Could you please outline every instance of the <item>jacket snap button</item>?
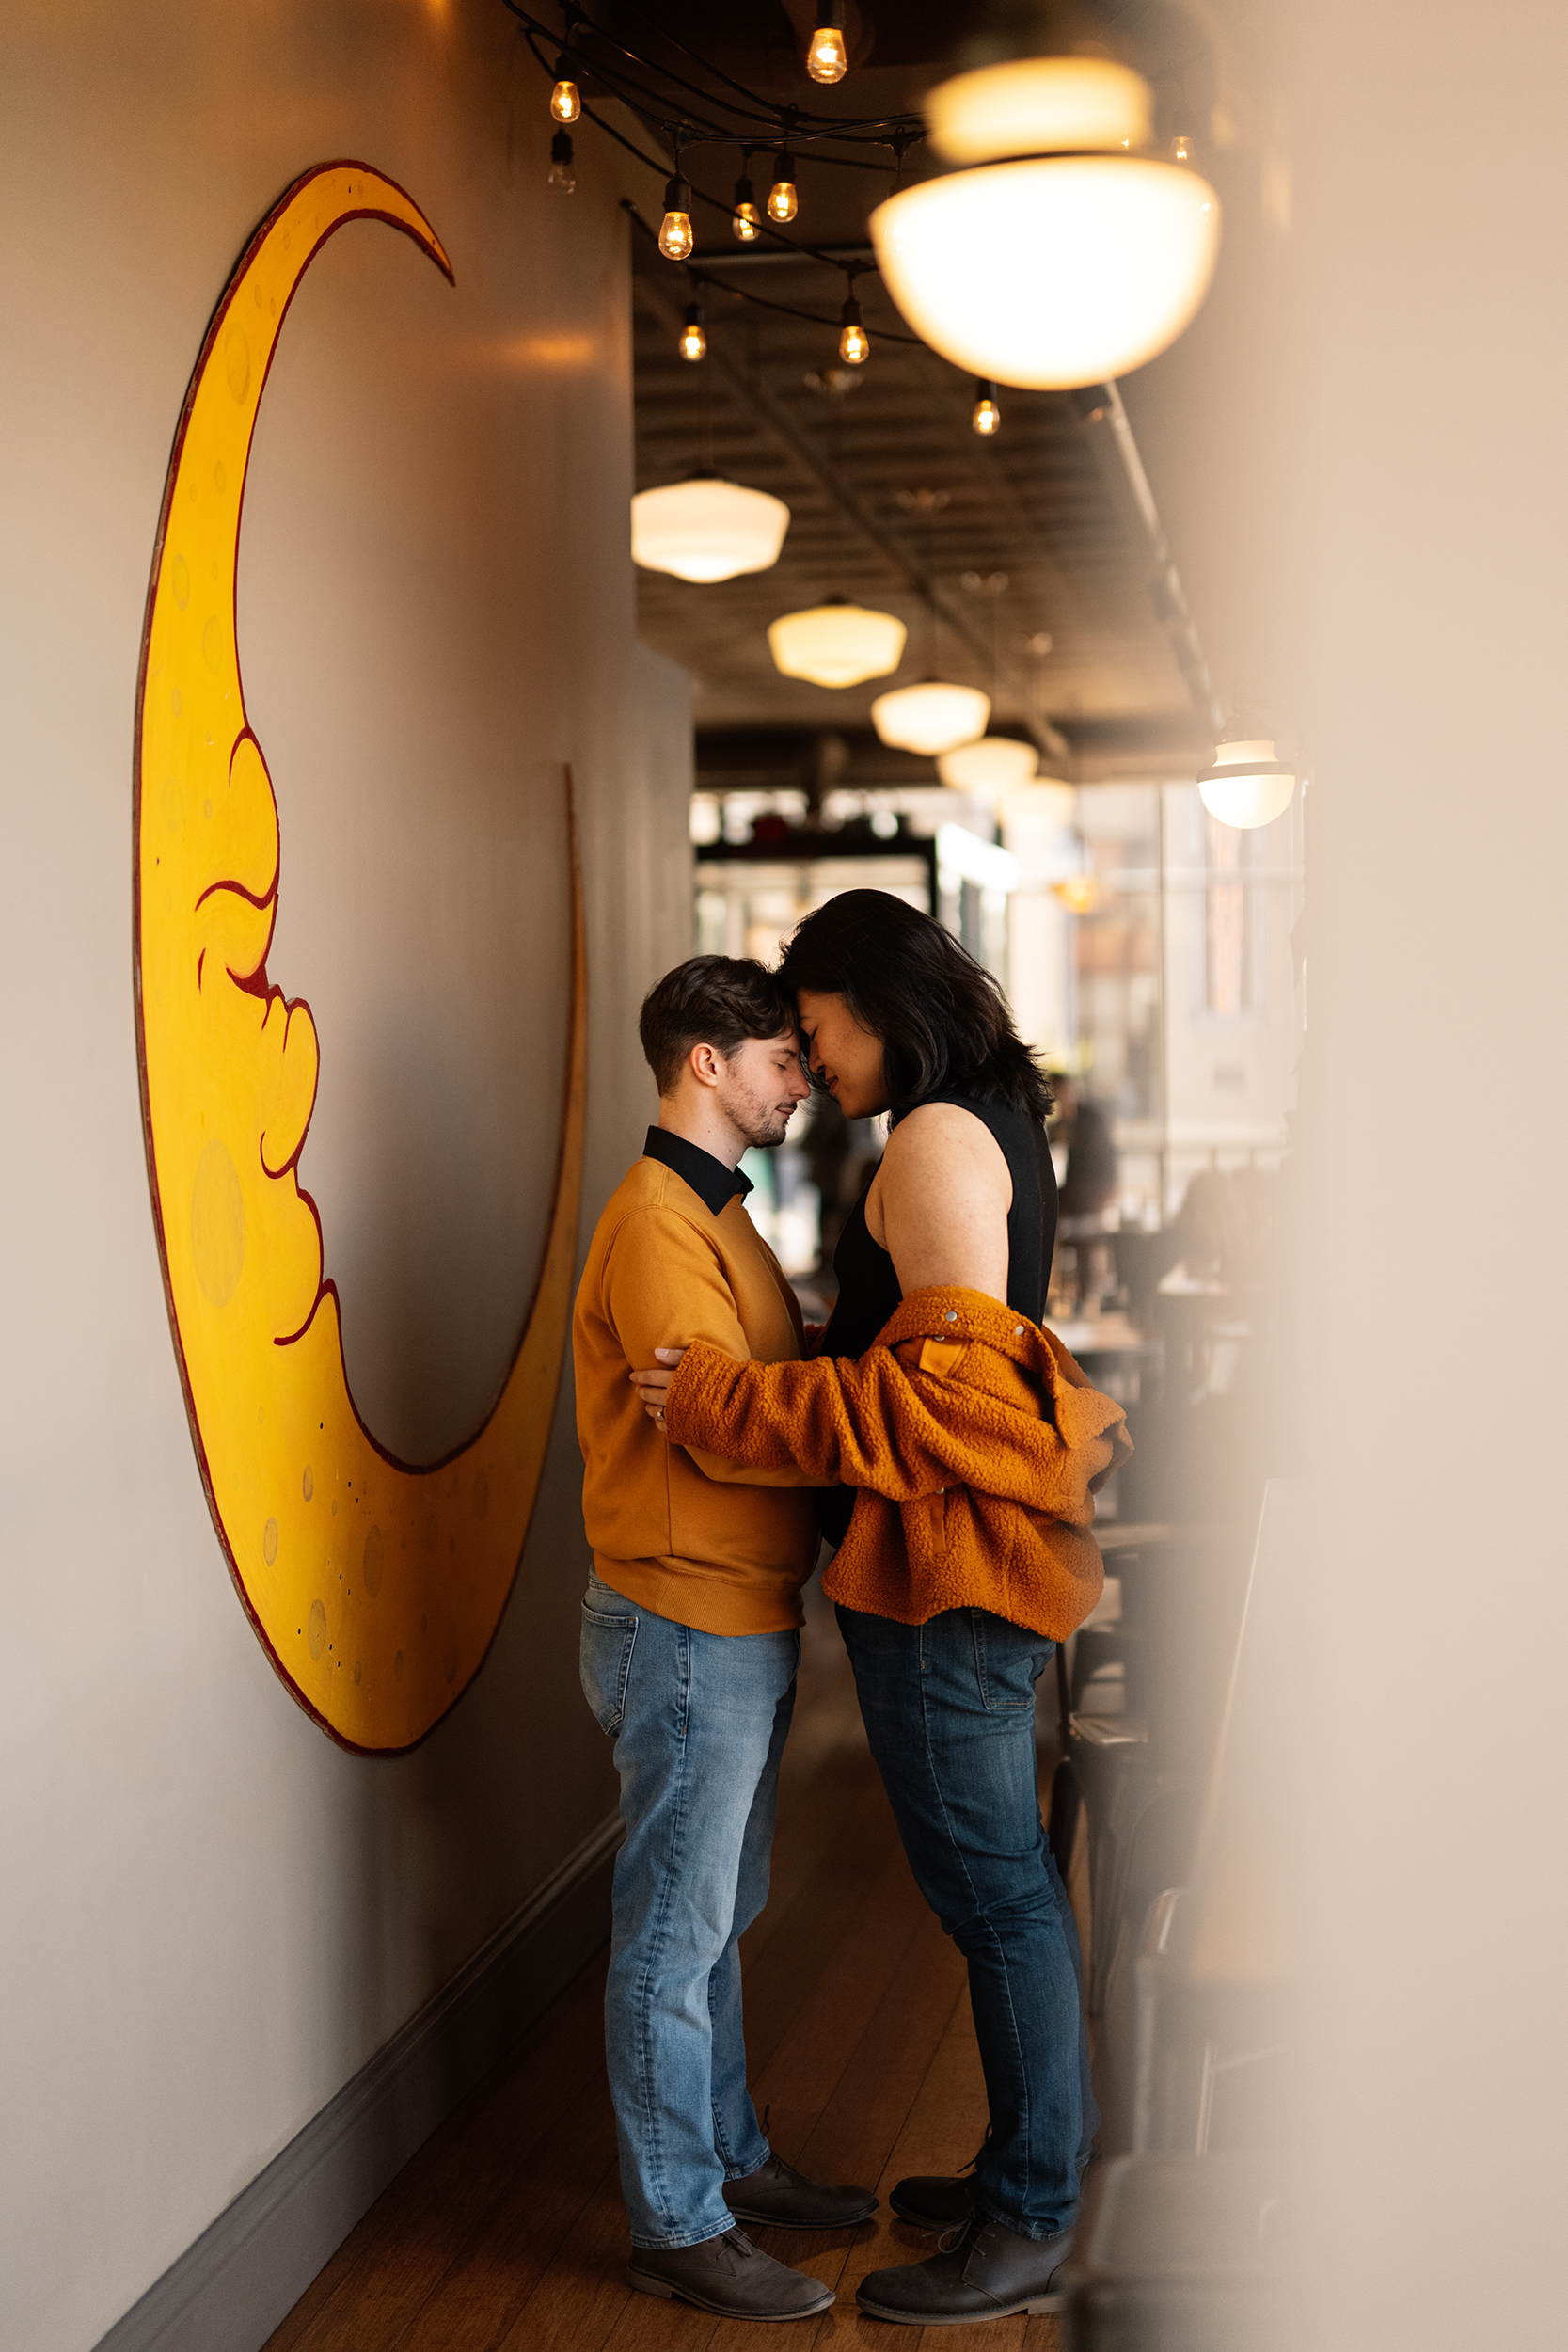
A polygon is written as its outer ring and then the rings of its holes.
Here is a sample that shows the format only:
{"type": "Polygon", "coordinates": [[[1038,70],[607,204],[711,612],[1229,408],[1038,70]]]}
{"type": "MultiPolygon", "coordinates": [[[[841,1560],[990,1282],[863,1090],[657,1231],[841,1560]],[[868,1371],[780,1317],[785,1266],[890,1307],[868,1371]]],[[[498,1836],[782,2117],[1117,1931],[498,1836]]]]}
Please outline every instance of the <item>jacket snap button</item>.
{"type": "Polygon", "coordinates": [[[958,1318],[957,1311],[944,1311],[943,1320],[949,1323],[956,1322],[958,1318]]]}

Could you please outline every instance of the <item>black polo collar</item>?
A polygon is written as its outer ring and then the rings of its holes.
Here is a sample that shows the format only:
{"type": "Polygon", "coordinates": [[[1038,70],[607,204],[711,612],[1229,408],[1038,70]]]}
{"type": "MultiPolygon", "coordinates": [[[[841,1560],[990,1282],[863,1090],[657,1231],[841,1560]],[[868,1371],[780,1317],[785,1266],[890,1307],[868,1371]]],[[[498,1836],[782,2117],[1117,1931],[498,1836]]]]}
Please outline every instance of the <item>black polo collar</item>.
{"type": "Polygon", "coordinates": [[[648,1129],[643,1152],[669,1168],[689,1185],[712,1215],[719,1216],[733,1197],[744,1200],[752,1188],[752,1181],[736,1169],[731,1169],[712,1154],[673,1133],[653,1125],[648,1129]]]}

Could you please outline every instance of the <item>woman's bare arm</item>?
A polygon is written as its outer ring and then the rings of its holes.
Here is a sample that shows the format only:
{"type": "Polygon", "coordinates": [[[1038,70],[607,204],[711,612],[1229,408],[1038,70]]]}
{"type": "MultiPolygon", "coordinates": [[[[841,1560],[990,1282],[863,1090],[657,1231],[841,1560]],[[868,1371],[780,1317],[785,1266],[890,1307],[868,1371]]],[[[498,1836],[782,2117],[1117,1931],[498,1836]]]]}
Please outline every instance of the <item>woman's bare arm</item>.
{"type": "Polygon", "coordinates": [[[866,1221],[873,1239],[890,1252],[903,1295],[932,1286],[957,1286],[982,1292],[1006,1304],[1008,1270],[1007,1216],[1012,1202],[1012,1181],[1004,1153],[990,1133],[975,1116],[952,1104],[928,1104],[911,1112],[896,1125],[866,1201],[866,1221]]]}

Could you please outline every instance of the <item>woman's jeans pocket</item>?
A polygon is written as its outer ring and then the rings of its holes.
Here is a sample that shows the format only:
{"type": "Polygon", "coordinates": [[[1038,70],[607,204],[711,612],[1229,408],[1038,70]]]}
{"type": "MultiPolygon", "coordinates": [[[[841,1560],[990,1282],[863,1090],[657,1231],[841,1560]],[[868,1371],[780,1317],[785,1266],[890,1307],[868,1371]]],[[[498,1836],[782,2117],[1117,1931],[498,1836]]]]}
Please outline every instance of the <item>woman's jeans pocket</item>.
{"type": "Polygon", "coordinates": [[[602,1730],[611,1737],[619,1733],[625,1720],[628,1681],[639,1620],[627,1603],[619,1604],[626,1613],[610,1614],[599,1603],[611,1597],[603,1588],[592,1592],[582,1608],[578,1671],[584,1695],[602,1730]]]}
{"type": "Polygon", "coordinates": [[[992,1714],[1033,1714],[1035,1703],[1035,1685],[1052,1658],[1054,1644],[985,1610],[974,1609],[969,1612],[978,1690],[983,1708],[992,1714]]]}

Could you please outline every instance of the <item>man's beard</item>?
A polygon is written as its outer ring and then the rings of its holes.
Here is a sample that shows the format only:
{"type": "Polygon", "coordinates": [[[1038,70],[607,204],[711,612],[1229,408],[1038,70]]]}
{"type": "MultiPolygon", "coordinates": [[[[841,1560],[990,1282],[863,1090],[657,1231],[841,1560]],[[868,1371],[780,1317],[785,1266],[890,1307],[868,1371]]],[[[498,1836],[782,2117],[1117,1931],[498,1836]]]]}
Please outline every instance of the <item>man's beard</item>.
{"type": "Polygon", "coordinates": [[[726,1114],[745,1136],[750,1147],[764,1149],[775,1147],[784,1140],[795,1105],[768,1101],[736,1089],[722,1104],[726,1114]]]}

